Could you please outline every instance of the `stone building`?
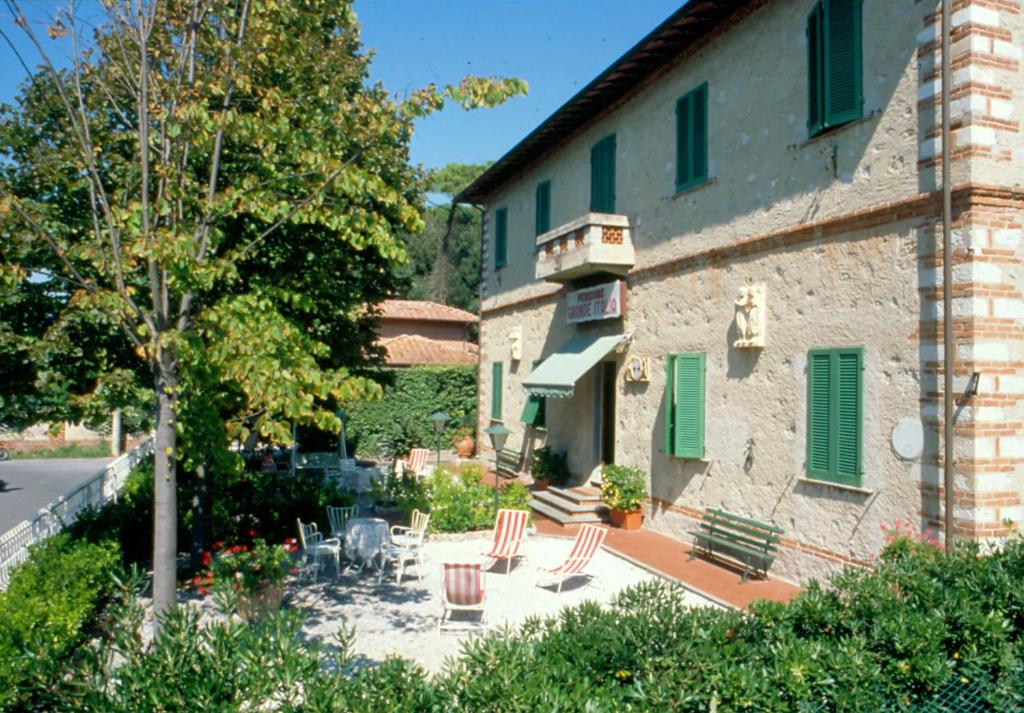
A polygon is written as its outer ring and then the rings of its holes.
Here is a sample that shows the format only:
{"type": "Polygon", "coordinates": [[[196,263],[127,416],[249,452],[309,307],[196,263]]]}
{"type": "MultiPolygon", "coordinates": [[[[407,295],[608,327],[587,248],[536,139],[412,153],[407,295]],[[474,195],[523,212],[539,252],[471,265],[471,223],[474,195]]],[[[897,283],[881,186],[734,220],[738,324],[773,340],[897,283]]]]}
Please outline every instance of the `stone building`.
{"type": "MultiPolygon", "coordinates": [[[[773,572],[802,579],[848,563],[868,563],[884,543],[882,527],[903,519],[922,529],[942,527],[942,339],[943,335],[939,0],[690,0],[528,135],[461,194],[461,200],[486,206],[483,261],[479,427],[499,420],[514,431],[510,446],[565,448],[578,483],[590,478],[604,461],[637,466],[649,473],[651,496],[645,526],[682,538],[709,506],[777,524],[787,531],[773,572]]],[[[953,329],[956,353],[955,527],[959,536],[997,539],[1021,519],[1024,374],[1021,219],[1024,206],[1024,150],[1020,135],[1024,30],[1021,0],[954,0],[952,17],[953,329]]]]}

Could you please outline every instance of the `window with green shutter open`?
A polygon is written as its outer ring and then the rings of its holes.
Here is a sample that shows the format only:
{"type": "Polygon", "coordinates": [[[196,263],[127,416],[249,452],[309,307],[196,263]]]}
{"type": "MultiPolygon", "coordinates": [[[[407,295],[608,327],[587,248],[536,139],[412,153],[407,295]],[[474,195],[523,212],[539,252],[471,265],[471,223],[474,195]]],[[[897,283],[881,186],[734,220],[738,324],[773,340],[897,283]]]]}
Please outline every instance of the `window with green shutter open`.
{"type": "Polygon", "coordinates": [[[508,222],[508,213],[507,208],[500,208],[495,211],[494,240],[494,265],[495,269],[505,266],[507,262],[508,222]]]}
{"type": "Polygon", "coordinates": [[[535,235],[540,235],[547,232],[551,229],[551,180],[545,180],[537,185],[535,207],[536,205],[535,224],[535,235]]]}
{"type": "MultiPolygon", "coordinates": [[[[546,428],[546,398],[542,396],[530,395],[525,405],[521,418],[522,422],[537,428],[546,428]]],[[[535,360],[532,365],[534,369],[541,363],[541,360],[535,360]]]]}
{"type": "Polygon", "coordinates": [[[860,118],[862,114],[862,41],[861,0],[817,0],[812,7],[807,23],[809,100],[807,125],[811,136],[860,118]]]}
{"type": "Polygon", "coordinates": [[[502,361],[492,363],[492,381],[491,418],[494,420],[502,420],[503,365],[502,361]]]}
{"type": "Polygon", "coordinates": [[[705,353],[683,353],[667,355],[665,407],[665,453],[677,457],[691,459],[704,459],[705,383],[705,353]]]}
{"type": "Polygon", "coordinates": [[[705,182],[708,176],[707,143],[708,123],[707,84],[706,82],[676,101],[676,190],[681,191],[705,182]]]}
{"type": "Polygon", "coordinates": [[[615,167],[616,139],[615,134],[610,134],[594,144],[591,150],[591,192],[590,211],[598,213],[615,213],[615,167]]]}
{"type": "Polygon", "coordinates": [[[862,478],[863,361],[863,348],[844,348],[840,349],[818,349],[809,351],[807,369],[808,392],[807,401],[807,477],[860,487],[862,478]]]}

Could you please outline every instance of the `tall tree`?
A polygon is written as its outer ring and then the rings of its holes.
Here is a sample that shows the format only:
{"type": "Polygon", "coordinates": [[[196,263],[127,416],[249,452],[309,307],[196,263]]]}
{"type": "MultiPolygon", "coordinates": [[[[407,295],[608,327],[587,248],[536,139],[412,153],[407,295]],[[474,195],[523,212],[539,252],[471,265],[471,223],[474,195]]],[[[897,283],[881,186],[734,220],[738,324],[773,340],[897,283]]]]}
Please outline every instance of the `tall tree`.
{"type": "MultiPolygon", "coordinates": [[[[4,167],[0,211],[13,225],[3,233],[36,249],[45,246],[75,301],[109,315],[149,371],[156,396],[153,591],[157,619],[175,605],[177,433],[185,370],[198,363],[218,366],[220,381],[230,366],[239,382],[239,398],[269,405],[238,426],[283,436],[283,418],[335,429],[338,423],[325,404],[369,392],[373,385],[343,368],[325,369],[307,355],[327,350],[318,333],[290,320],[282,304],[309,315],[312,298],[294,286],[252,279],[244,266],[283,230],[304,235],[315,255],[341,244],[375,255],[388,266],[404,259],[404,250],[395,233],[419,229],[420,183],[407,161],[413,120],[454,100],[466,107],[495,104],[526,88],[517,80],[464,79],[458,86],[428,87],[398,105],[367,79],[367,56],[360,54],[358,28],[350,3],[327,0],[106,0],[91,50],[83,52],[73,5],[48,28],[51,35],[68,34],[73,46],[72,66],[63,72],[49,58],[44,43],[15,0],[3,1],[43,56],[43,69],[29,80],[53,94],[56,110],[47,124],[49,141],[35,144],[30,162],[14,159],[4,167]],[[85,222],[68,217],[69,204],[86,215],[85,222]]],[[[26,132],[42,128],[16,109],[5,120],[27,122],[26,132]]],[[[10,275],[24,268],[13,262],[2,268],[10,275]]]]}

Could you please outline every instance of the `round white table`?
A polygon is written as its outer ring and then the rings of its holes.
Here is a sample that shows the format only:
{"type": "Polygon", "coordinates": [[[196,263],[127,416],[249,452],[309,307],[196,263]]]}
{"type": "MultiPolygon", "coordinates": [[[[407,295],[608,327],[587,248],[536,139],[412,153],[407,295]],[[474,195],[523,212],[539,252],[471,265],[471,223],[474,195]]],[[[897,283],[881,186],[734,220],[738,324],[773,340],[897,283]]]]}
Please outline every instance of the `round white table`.
{"type": "Polygon", "coordinates": [[[352,518],[347,522],[344,544],[344,549],[346,557],[358,565],[361,570],[368,564],[381,569],[381,549],[390,543],[389,525],[386,520],[379,518],[352,518]]]}

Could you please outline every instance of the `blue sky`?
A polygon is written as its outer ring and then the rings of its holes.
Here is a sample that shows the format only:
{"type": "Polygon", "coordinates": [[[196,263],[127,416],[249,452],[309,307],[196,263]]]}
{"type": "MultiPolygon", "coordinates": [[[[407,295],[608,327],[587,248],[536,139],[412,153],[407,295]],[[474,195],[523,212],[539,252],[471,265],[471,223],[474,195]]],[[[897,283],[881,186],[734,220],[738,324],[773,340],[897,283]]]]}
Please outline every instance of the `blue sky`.
{"type": "MultiPolygon", "coordinates": [[[[454,108],[419,122],[412,149],[412,161],[436,168],[451,162],[478,162],[496,159],[682,4],[682,0],[407,0],[356,0],[355,8],[363,28],[363,43],[376,53],[370,72],[398,97],[429,83],[456,83],[464,74],[514,76],[527,80],[531,93],[496,109],[467,112],[454,108]]],[[[24,75],[8,45],[0,40],[0,102],[11,102],[24,75]]],[[[0,26],[33,61],[36,57],[5,10],[0,10],[0,26]]],[[[43,18],[59,3],[48,0],[29,0],[24,5],[43,18]]],[[[96,0],[84,0],[83,5],[95,5],[96,0]]]]}

